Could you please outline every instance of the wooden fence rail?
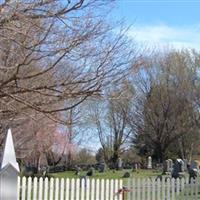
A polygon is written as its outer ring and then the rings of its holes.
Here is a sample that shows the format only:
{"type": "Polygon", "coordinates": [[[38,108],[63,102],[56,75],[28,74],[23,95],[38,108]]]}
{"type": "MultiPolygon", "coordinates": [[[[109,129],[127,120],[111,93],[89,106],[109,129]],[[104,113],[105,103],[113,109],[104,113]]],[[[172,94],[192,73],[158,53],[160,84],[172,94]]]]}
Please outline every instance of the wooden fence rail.
{"type": "Polygon", "coordinates": [[[105,179],[74,179],[44,178],[34,178],[18,177],[18,200],[195,200],[200,199],[200,185],[198,180],[192,180],[190,184],[188,178],[174,179],[166,178],[162,178],[162,180],[153,178],[139,178],[129,179],[128,182],[127,187],[123,187],[123,180],[105,179]]]}
{"type": "Polygon", "coordinates": [[[162,178],[162,180],[153,178],[149,179],[150,178],[140,178],[136,179],[129,179],[128,183],[128,187],[127,198],[129,200],[195,200],[200,199],[200,186],[198,180],[191,180],[191,183],[189,183],[189,179],[187,178],[176,179],[166,178],[162,178]]]}
{"type": "Polygon", "coordinates": [[[67,179],[61,178],[62,179],[56,178],[36,178],[27,177],[29,178],[23,177],[18,177],[18,200],[122,200],[122,194],[119,192],[122,187],[122,180],[96,179],[71,179],[65,178],[67,179]]]}

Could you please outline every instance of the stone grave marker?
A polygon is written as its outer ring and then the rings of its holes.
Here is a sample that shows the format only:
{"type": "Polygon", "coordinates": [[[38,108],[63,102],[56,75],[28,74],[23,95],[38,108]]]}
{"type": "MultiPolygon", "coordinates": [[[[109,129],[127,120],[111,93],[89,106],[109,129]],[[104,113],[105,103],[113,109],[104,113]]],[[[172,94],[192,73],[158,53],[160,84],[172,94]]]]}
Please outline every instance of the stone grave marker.
{"type": "Polygon", "coordinates": [[[86,174],[88,176],[93,176],[95,171],[94,172],[94,168],[92,167],[91,167],[86,174]]]}
{"type": "Polygon", "coordinates": [[[134,167],[137,172],[138,169],[138,163],[135,163],[134,167]]]}
{"type": "Polygon", "coordinates": [[[130,172],[125,172],[122,178],[130,178],[131,175],[130,172]]]}
{"type": "Polygon", "coordinates": [[[180,172],[185,172],[185,166],[183,165],[185,165],[183,160],[182,159],[178,159],[180,164],[180,172]]]}
{"type": "Polygon", "coordinates": [[[118,170],[121,170],[122,168],[122,163],[123,163],[121,158],[118,158],[117,167],[118,170]]]}
{"type": "Polygon", "coordinates": [[[180,176],[185,174],[184,165],[184,163],[182,159],[176,159],[176,160],[173,166],[172,175],[173,178],[177,178],[180,177],[180,176]]]}
{"type": "Polygon", "coordinates": [[[148,158],[147,165],[147,169],[152,169],[152,157],[150,155],[148,158]]]}
{"type": "Polygon", "coordinates": [[[184,169],[185,173],[188,169],[187,168],[188,164],[187,159],[183,159],[184,167],[184,169]]]}
{"type": "Polygon", "coordinates": [[[76,176],[80,175],[81,168],[77,166],[75,166],[75,175],[78,175],[76,176]]]}
{"type": "Polygon", "coordinates": [[[197,169],[195,170],[199,171],[199,165],[197,161],[193,160],[191,162],[190,169],[197,169]]]}
{"type": "Polygon", "coordinates": [[[172,174],[172,178],[179,178],[180,176],[179,172],[180,173],[181,172],[181,168],[180,164],[178,160],[176,160],[173,166],[172,174]]]}
{"type": "Polygon", "coordinates": [[[137,172],[138,168],[138,163],[134,163],[132,168],[132,172],[137,172]]]}
{"type": "Polygon", "coordinates": [[[170,173],[171,171],[172,173],[173,167],[173,163],[172,159],[168,159],[169,164],[168,168],[170,173]]]}
{"type": "Polygon", "coordinates": [[[163,171],[164,173],[168,173],[169,171],[169,160],[165,160],[163,164],[163,171]]]}
{"type": "Polygon", "coordinates": [[[101,174],[102,173],[106,171],[106,164],[102,162],[102,164],[101,162],[98,168],[98,170],[101,174]]]}
{"type": "Polygon", "coordinates": [[[171,174],[173,167],[173,161],[170,159],[168,159],[164,161],[163,166],[163,172],[167,174],[171,174]]]}

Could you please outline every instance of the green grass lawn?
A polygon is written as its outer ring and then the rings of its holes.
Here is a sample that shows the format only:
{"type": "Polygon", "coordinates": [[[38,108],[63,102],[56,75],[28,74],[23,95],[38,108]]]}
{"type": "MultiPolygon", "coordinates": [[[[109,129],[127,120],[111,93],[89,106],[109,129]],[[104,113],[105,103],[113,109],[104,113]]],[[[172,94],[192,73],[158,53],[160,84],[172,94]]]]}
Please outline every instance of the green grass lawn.
{"type": "MultiPolygon", "coordinates": [[[[122,179],[123,181],[123,185],[127,186],[128,182],[128,178],[123,178],[124,173],[128,171],[129,172],[131,173],[131,178],[146,178],[155,177],[159,175],[161,175],[162,172],[161,171],[151,170],[143,170],[141,169],[136,172],[132,172],[132,170],[121,170],[117,171],[109,170],[103,173],[95,172],[94,176],[93,176],[89,178],[100,179],[122,179]]],[[[50,175],[56,178],[78,178],[81,176],[82,176],[86,175],[87,171],[81,171],[79,176],[76,176],[74,171],[65,171],[67,172],[55,173],[51,173],[50,175]]],[[[127,200],[128,196],[127,198],[128,193],[127,195],[126,193],[125,198],[127,200]]]]}
{"type": "MultiPolygon", "coordinates": [[[[118,179],[123,178],[124,173],[128,171],[129,172],[131,173],[131,177],[144,177],[146,178],[159,175],[162,173],[160,171],[150,170],[139,170],[136,172],[132,172],[132,170],[121,170],[117,171],[109,170],[103,173],[100,173],[96,171],[95,172],[94,176],[90,177],[91,178],[98,179],[96,178],[103,179],[118,179]]],[[[79,176],[75,175],[75,172],[73,171],[65,171],[67,172],[53,173],[49,174],[54,177],[61,178],[80,178],[78,177],[82,176],[86,175],[87,171],[81,171],[79,176]]],[[[125,177],[124,179],[126,179],[125,177]]]]}

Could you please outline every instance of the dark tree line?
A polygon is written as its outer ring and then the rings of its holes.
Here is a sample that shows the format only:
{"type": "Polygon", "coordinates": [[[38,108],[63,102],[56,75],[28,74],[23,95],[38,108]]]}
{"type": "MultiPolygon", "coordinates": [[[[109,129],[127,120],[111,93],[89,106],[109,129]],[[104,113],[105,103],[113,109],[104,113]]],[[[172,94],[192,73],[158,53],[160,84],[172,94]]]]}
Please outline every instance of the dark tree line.
{"type": "Polygon", "coordinates": [[[173,51],[169,52],[164,55],[159,55],[155,58],[151,59],[140,74],[138,80],[140,80],[138,85],[140,94],[139,103],[139,112],[135,115],[136,125],[137,128],[135,134],[134,142],[138,149],[141,155],[152,155],[156,160],[161,162],[165,159],[170,157],[174,158],[178,157],[190,159],[194,155],[199,153],[198,149],[199,141],[199,132],[198,128],[199,114],[198,104],[196,102],[198,92],[199,78],[199,55],[195,52],[185,50],[181,51],[173,51]]]}

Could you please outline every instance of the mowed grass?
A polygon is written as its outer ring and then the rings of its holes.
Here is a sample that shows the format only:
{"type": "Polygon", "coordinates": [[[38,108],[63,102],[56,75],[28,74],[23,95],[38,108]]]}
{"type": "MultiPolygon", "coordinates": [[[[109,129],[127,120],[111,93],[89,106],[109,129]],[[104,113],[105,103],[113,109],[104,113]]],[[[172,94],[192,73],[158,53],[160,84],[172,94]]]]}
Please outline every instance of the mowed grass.
{"type": "MultiPolygon", "coordinates": [[[[154,176],[157,176],[161,174],[161,171],[151,170],[141,170],[143,169],[136,171],[138,172],[132,172],[132,170],[127,170],[123,169],[125,170],[118,170],[120,171],[114,170],[116,171],[110,170],[105,171],[107,172],[100,173],[97,171],[95,171],[94,175],[88,178],[101,179],[121,179],[121,178],[125,179],[127,178],[123,178],[123,176],[125,172],[129,172],[130,173],[132,178],[142,177],[146,178],[154,176]]],[[[52,173],[50,175],[56,178],[78,178],[86,175],[87,171],[82,171],[81,170],[80,175],[75,175],[75,172],[73,171],[64,171],[66,172],[52,173]]]]}
{"type": "MultiPolygon", "coordinates": [[[[118,170],[120,171],[107,170],[107,171],[103,173],[99,173],[98,171],[95,171],[94,175],[88,178],[101,179],[122,179],[123,181],[123,185],[126,186],[127,186],[128,182],[128,178],[123,178],[123,176],[125,172],[129,172],[131,174],[131,178],[146,178],[155,177],[159,175],[161,175],[162,172],[161,171],[151,170],[143,170],[141,169],[136,172],[132,172],[132,170],[118,170]]],[[[51,173],[50,175],[56,178],[78,178],[86,175],[87,171],[81,171],[79,176],[75,175],[75,172],[73,171],[67,171],[65,172],[55,173],[51,173]]],[[[125,196],[125,200],[127,200],[127,193],[125,196]]]]}

